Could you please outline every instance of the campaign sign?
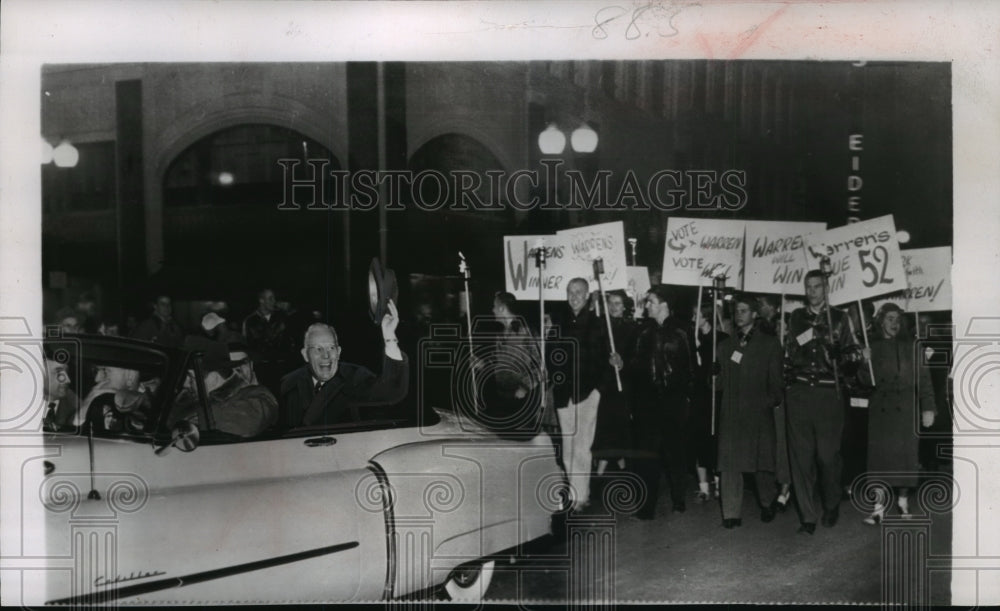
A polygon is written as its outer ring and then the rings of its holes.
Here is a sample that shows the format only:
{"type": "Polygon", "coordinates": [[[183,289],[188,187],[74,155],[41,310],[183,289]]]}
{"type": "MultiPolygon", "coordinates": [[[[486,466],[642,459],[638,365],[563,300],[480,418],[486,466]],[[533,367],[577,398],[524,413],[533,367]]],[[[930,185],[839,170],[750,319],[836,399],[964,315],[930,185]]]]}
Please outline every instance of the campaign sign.
{"type": "Polygon", "coordinates": [[[746,239],[744,279],[744,289],[753,292],[804,295],[804,277],[808,269],[803,251],[805,243],[804,236],[826,231],[826,223],[808,222],[756,221],[746,221],[746,239]]]}
{"type": "Polygon", "coordinates": [[[900,250],[909,288],[901,292],[887,295],[885,299],[875,301],[876,310],[887,302],[894,302],[907,312],[921,312],[944,311],[951,309],[951,273],[952,255],[950,247],[936,247],[931,248],[900,250]]]}
{"type": "Polygon", "coordinates": [[[566,285],[571,278],[583,275],[587,270],[582,270],[571,261],[568,255],[568,239],[555,235],[504,236],[504,263],[506,291],[512,293],[518,300],[537,300],[539,296],[539,270],[536,265],[536,253],[540,242],[545,250],[545,265],[542,277],[542,292],[544,300],[566,300],[566,285]]]}
{"type": "Polygon", "coordinates": [[[565,254],[572,267],[566,269],[581,270],[576,276],[583,277],[589,281],[591,291],[597,290],[598,286],[593,271],[593,260],[600,257],[603,261],[604,270],[601,281],[604,290],[626,289],[628,284],[626,256],[625,251],[624,226],[622,221],[611,222],[558,231],[556,235],[565,240],[568,247],[565,254]]]}
{"type": "Polygon", "coordinates": [[[878,218],[850,224],[807,236],[805,249],[808,269],[820,269],[822,257],[829,257],[832,270],[829,298],[833,306],[907,289],[907,280],[897,239],[893,216],[887,215],[878,218]]]}
{"type": "Polygon", "coordinates": [[[711,286],[713,277],[721,274],[727,278],[725,286],[742,290],[742,252],[746,221],[710,219],[678,218],[668,218],[661,282],[668,284],[695,286],[711,286]]]}
{"type": "Polygon", "coordinates": [[[638,301],[647,293],[651,286],[650,280],[647,267],[643,266],[627,266],[627,276],[628,280],[626,292],[637,302],[636,307],[640,308],[638,301]]]}

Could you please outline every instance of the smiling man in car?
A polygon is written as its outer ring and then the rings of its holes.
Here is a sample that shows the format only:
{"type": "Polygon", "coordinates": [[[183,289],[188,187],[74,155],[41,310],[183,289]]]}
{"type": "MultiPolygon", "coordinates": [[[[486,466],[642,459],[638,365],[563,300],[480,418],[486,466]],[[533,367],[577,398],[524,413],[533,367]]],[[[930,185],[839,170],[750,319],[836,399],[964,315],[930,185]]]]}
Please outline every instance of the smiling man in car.
{"type": "Polygon", "coordinates": [[[365,367],[340,361],[341,347],[335,330],[327,324],[315,323],[307,329],[301,354],[307,364],[283,377],[281,384],[281,402],[284,428],[343,422],[353,416],[357,408],[367,405],[396,403],[405,397],[408,389],[408,364],[406,356],[400,349],[395,332],[399,320],[395,303],[388,301],[388,312],[380,322],[385,346],[381,375],[377,376],[365,367]]]}

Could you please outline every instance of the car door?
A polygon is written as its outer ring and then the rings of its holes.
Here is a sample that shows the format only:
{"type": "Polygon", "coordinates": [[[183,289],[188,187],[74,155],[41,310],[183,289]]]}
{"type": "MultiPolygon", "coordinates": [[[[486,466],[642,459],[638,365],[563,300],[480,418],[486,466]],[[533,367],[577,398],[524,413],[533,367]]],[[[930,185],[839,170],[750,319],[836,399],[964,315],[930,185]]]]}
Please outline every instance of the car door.
{"type": "MultiPolygon", "coordinates": [[[[45,513],[47,554],[53,570],[47,571],[46,601],[73,603],[165,603],[199,601],[219,603],[297,601],[378,600],[386,590],[386,528],[377,475],[373,471],[340,470],[336,436],[325,434],[255,440],[234,439],[201,429],[201,442],[191,451],[163,447],[162,436],[134,431],[105,431],[89,435],[84,431],[48,435],[45,442],[53,448],[40,496],[45,513]],[[369,492],[368,503],[358,503],[359,490],[369,492]]],[[[176,368],[164,363],[163,376],[174,370],[173,382],[159,386],[160,409],[168,408],[188,371],[200,375],[196,366],[176,368]]],[[[127,345],[116,358],[118,363],[128,361],[127,345]]]]}

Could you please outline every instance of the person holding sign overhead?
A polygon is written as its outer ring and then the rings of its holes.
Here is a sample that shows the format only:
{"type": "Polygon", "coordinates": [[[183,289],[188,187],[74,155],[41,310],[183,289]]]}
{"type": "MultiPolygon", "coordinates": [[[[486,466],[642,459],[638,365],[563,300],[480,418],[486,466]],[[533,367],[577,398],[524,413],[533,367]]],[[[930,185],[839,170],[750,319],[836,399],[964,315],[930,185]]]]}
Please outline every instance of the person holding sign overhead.
{"type": "MultiPolygon", "coordinates": [[[[921,425],[926,428],[933,425],[936,414],[934,391],[928,367],[914,361],[914,339],[905,328],[904,312],[898,305],[888,302],[883,305],[875,317],[873,330],[878,338],[871,342],[871,361],[875,376],[875,388],[869,403],[868,472],[879,473],[878,480],[899,489],[897,503],[902,515],[909,518],[908,488],[916,486],[919,474],[918,441],[914,425],[916,408],[921,412],[921,425]]],[[[878,496],[873,512],[864,522],[878,525],[887,509],[884,490],[876,489],[878,496]]]]}
{"type": "Polygon", "coordinates": [[[715,388],[715,403],[712,396],[715,356],[718,345],[730,336],[715,328],[716,347],[713,347],[713,327],[718,321],[713,322],[713,304],[703,303],[695,309],[695,326],[692,339],[697,354],[690,400],[691,408],[690,446],[689,451],[695,462],[699,489],[695,500],[701,504],[712,498],[711,483],[715,485],[714,498],[721,496],[721,486],[716,466],[718,450],[717,437],[718,424],[713,425],[713,411],[718,404],[720,387],[715,388]]]}
{"type": "MultiPolygon", "coordinates": [[[[627,379],[623,376],[623,392],[609,385],[607,392],[603,393],[598,412],[596,430],[592,450],[597,463],[596,475],[603,475],[607,467],[609,459],[616,459],[618,468],[625,469],[624,458],[631,447],[631,392],[627,379]]],[[[630,360],[635,341],[636,325],[632,317],[634,303],[621,289],[606,293],[606,305],[610,319],[615,348],[624,363],[630,360]]]]}
{"type": "Polygon", "coordinates": [[[572,509],[579,512],[589,505],[592,454],[591,447],[594,437],[601,391],[607,384],[607,376],[613,371],[608,362],[607,340],[601,322],[588,306],[589,284],[586,279],[578,277],[570,280],[566,287],[567,306],[554,312],[552,317],[560,332],[559,338],[574,340],[576,347],[576,359],[564,359],[552,367],[553,379],[560,378],[566,382],[554,386],[553,391],[559,425],[563,433],[562,460],[569,480],[572,509]]]}
{"type": "Polygon", "coordinates": [[[782,375],[782,350],[777,338],[755,329],[757,310],[756,300],[744,294],[734,297],[736,335],[720,342],[718,353],[722,399],[719,418],[718,469],[721,473],[723,527],[730,528],[740,525],[743,496],[743,472],[752,472],[756,478],[762,522],[771,522],[775,516],[776,489],[775,468],[776,461],[775,408],[782,402],[784,386],[782,375]]]}
{"type": "Polygon", "coordinates": [[[786,391],[788,441],[793,485],[800,514],[800,533],[814,534],[820,507],[823,525],[830,528],[838,522],[841,493],[842,456],[840,451],[845,417],[845,393],[838,378],[838,359],[850,348],[859,345],[851,331],[847,315],[830,307],[827,300],[827,282],[823,271],[813,270],[806,274],[804,281],[807,306],[792,311],[785,340],[787,360],[786,367],[789,385],[786,391]]]}

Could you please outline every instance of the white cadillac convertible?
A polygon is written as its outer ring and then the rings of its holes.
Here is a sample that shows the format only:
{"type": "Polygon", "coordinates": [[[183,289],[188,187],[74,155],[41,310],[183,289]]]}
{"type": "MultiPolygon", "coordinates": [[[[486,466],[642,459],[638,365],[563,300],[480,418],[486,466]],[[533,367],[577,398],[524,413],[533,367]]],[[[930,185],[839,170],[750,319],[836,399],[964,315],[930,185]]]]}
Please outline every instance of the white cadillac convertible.
{"type": "Polygon", "coordinates": [[[206,369],[203,352],[166,349],[146,342],[98,336],[75,336],[51,341],[45,352],[68,366],[69,389],[65,400],[78,403],[76,422],[44,436],[49,449],[40,499],[45,511],[47,556],[53,560],[46,577],[46,602],[58,604],[219,603],[373,601],[446,591],[453,598],[477,598],[488,588],[496,558],[520,552],[522,545],[548,535],[564,481],[547,434],[501,435],[451,409],[418,410],[412,399],[401,404],[357,411],[347,421],[322,427],[276,430],[268,406],[250,401],[235,415],[226,412],[227,382],[247,373],[248,362],[237,363],[215,379],[206,369]]]}

